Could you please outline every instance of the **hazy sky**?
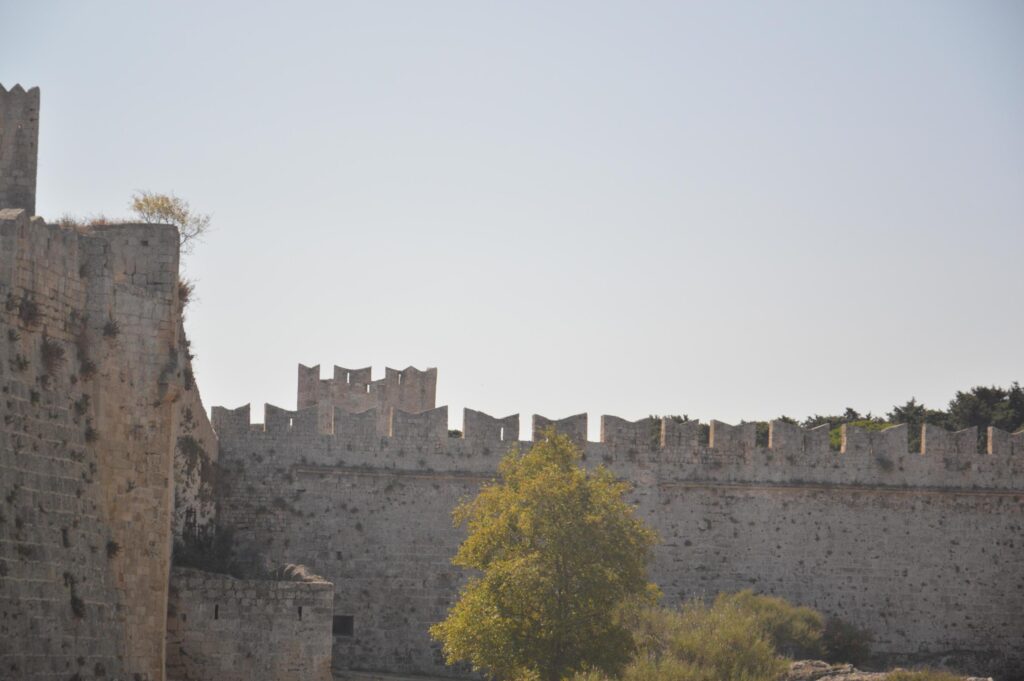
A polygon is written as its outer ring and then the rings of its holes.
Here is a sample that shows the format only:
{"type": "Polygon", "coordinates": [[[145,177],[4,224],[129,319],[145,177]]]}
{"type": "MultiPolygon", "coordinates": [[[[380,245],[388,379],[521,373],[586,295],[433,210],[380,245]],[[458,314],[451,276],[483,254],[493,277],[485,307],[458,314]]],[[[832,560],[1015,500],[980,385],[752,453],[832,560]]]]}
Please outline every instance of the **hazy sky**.
{"type": "Polygon", "coordinates": [[[64,213],[123,215],[133,190],[173,191],[213,215],[214,229],[185,264],[199,294],[186,316],[206,405],[295,405],[296,363],[364,367],[439,367],[438,403],[451,405],[455,426],[465,405],[496,415],[541,413],[554,418],[590,411],[593,438],[602,412],[629,418],[674,412],[729,421],[840,411],[847,406],[881,413],[912,396],[941,408],[957,389],[1024,378],[1024,2],[714,2],[61,2],[0,0],[0,83],[42,87],[38,212],[52,221],[64,213]]]}

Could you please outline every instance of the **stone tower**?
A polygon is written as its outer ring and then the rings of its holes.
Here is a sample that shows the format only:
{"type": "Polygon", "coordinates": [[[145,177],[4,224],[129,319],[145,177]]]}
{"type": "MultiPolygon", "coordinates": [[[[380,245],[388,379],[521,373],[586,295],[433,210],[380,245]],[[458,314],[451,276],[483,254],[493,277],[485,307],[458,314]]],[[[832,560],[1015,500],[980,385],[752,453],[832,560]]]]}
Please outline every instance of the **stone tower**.
{"type": "Polygon", "coordinates": [[[26,91],[19,85],[15,85],[9,91],[0,83],[0,208],[18,208],[26,210],[30,216],[35,214],[35,206],[40,92],[37,86],[26,91]]]}

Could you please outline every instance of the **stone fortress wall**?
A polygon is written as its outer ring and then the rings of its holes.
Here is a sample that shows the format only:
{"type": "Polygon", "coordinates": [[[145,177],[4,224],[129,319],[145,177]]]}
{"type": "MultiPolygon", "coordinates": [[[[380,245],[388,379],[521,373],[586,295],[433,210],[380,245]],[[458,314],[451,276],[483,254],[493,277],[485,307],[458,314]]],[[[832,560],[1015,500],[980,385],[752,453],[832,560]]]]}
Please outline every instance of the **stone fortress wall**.
{"type": "Polygon", "coordinates": [[[47,224],[19,209],[0,210],[0,391],[0,445],[0,493],[3,497],[0,526],[0,636],[5,674],[15,678],[67,678],[82,668],[149,679],[163,678],[164,622],[170,553],[171,483],[176,402],[182,392],[177,290],[177,233],[170,226],[109,225],[88,235],[47,224]]]}
{"type": "Polygon", "coordinates": [[[196,469],[210,473],[217,443],[193,382],[178,293],[178,233],[170,225],[108,224],[79,229],[48,224],[34,215],[39,89],[0,88],[0,568],[0,678],[33,679],[104,678],[149,681],[164,678],[167,594],[171,555],[171,529],[174,512],[209,520],[212,507],[208,481],[200,481],[196,469]],[[185,454],[181,445],[186,437],[200,443],[185,454]]]}
{"type": "Polygon", "coordinates": [[[0,83],[0,208],[20,208],[26,210],[29,216],[35,215],[36,177],[40,95],[39,88],[31,88],[26,91],[18,84],[8,90],[0,83]]]}
{"type": "MultiPolygon", "coordinates": [[[[74,228],[51,225],[34,216],[39,91],[15,87],[0,96],[0,678],[36,679],[103,678],[143,681],[217,678],[225,666],[254,674],[321,676],[329,642],[335,668],[459,675],[467,670],[446,668],[426,628],[443,617],[464,578],[449,562],[464,533],[451,525],[450,510],[493,477],[502,454],[519,443],[519,419],[466,410],[462,437],[449,437],[446,407],[435,408],[436,370],[388,370],[383,381],[372,381],[369,370],[335,369],[334,378],[321,381],[318,368],[300,367],[297,411],[267,406],[264,424],[250,424],[249,409],[214,409],[212,428],[195,387],[178,290],[178,235],[170,225],[121,224],[74,228]],[[272,566],[300,562],[337,584],[252,583],[170,567],[172,539],[200,533],[215,521],[236,533],[238,545],[272,566]],[[265,656],[271,650],[288,651],[280,668],[265,656]]],[[[713,422],[706,442],[696,424],[602,417],[601,442],[586,442],[586,414],[557,420],[533,417],[534,438],[549,425],[580,443],[588,466],[603,464],[635,484],[631,500],[662,537],[651,572],[670,600],[749,586],[838,614],[876,632],[877,648],[896,661],[949,661],[969,669],[1024,679],[1024,541],[1024,435],[990,430],[986,453],[977,453],[974,432],[949,433],[926,426],[920,452],[908,452],[905,427],[874,433],[849,427],[840,453],[829,449],[827,432],[773,422],[768,447],[756,446],[754,428],[713,422]]]]}
{"type": "Polygon", "coordinates": [[[173,568],[171,576],[167,644],[167,676],[172,679],[215,679],[219,681],[330,681],[333,590],[331,583],[320,581],[286,581],[246,580],[185,568],[173,568]]]}
{"type": "MultiPolygon", "coordinates": [[[[1024,675],[1024,546],[1024,434],[990,430],[984,452],[979,454],[975,430],[951,433],[926,425],[920,452],[909,452],[906,426],[875,432],[846,426],[841,451],[830,450],[827,427],[808,430],[782,422],[772,422],[768,447],[756,446],[755,424],[732,426],[714,420],[705,439],[698,424],[601,417],[601,442],[586,442],[587,415],[556,420],[533,416],[534,439],[549,425],[580,443],[588,466],[603,464],[635,485],[631,500],[660,536],[651,573],[670,601],[750,587],[840,616],[875,633],[875,648],[891,662],[950,662],[975,671],[1024,675]]],[[[449,562],[465,533],[451,524],[451,509],[494,476],[499,458],[512,447],[529,448],[530,442],[518,442],[519,416],[497,418],[466,409],[463,437],[449,437],[446,407],[408,413],[383,401],[354,414],[322,393],[318,402],[308,398],[313,369],[299,366],[301,409],[290,411],[267,404],[264,424],[250,424],[249,407],[213,410],[213,423],[220,439],[221,488],[218,523],[233,529],[239,546],[262,553],[271,563],[302,562],[335,583],[335,615],[353,617],[353,634],[334,638],[334,665],[339,668],[445,675],[463,672],[444,667],[438,648],[427,636],[428,625],[443,618],[464,578],[449,562]]]]}

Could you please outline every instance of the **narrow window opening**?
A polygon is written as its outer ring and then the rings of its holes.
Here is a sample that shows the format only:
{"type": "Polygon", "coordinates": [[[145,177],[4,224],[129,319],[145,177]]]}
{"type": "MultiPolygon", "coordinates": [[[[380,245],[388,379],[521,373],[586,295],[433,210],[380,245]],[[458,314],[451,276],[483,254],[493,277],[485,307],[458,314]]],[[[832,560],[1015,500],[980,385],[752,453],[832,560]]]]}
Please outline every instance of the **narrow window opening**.
{"type": "Polygon", "coordinates": [[[346,372],[345,378],[346,384],[350,384],[351,382],[351,376],[350,372],[346,372]]]}
{"type": "Polygon", "coordinates": [[[337,551],[335,552],[336,558],[338,561],[343,560],[343,554],[341,551],[337,551]]]}
{"type": "Polygon", "coordinates": [[[303,608],[302,606],[298,606],[298,618],[301,622],[302,618],[303,608]]]}
{"type": "Polygon", "coordinates": [[[370,391],[370,384],[366,384],[366,393],[369,393],[370,391]]]}
{"type": "Polygon", "coordinates": [[[398,377],[398,384],[401,385],[402,383],[403,378],[403,374],[399,372],[398,377]]]}
{"type": "Polygon", "coordinates": [[[505,439],[504,432],[505,431],[504,427],[500,427],[499,432],[499,438],[502,442],[505,439]]]}
{"type": "Polygon", "coordinates": [[[354,618],[350,615],[334,615],[332,623],[332,632],[333,636],[339,636],[350,637],[354,635],[354,618]]]}
{"type": "Polygon", "coordinates": [[[215,620],[219,619],[219,605],[215,605],[214,612],[214,618],[215,620]]]}
{"type": "Polygon", "coordinates": [[[294,418],[292,417],[291,416],[288,420],[288,428],[291,429],[294,425],[294,418]]]}

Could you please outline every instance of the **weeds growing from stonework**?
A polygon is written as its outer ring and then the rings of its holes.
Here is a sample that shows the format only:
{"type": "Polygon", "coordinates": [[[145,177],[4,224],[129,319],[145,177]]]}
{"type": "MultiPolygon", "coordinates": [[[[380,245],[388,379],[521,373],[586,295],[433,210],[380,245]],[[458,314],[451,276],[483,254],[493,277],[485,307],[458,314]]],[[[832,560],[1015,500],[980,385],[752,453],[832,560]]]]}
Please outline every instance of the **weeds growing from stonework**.
{"type": "Polygon", "coordinates": [[[112,339],[117,337],[121,331],[118,322],[113,319],[109,319],[104,325],[102,333],[104,338],[112,339]]]}
{"type": "Polygon", "coordinates": [[[192,298],[195,288],[195,283],[192,281],[187,279],[179,278],[177,286],[179,305],[179,309],[183,311],[192,298]]]}
{"type": "Polygon", "coordinates": [[[55,372],[63,363],[65,359],[65,350],[60,343],[44,336],[41,348],[42,361],[45,372],[52,376],[55,372]]]}
{"type": "Polygon", "coordinates": [[[41,315],[38,304],[26,297],[22,299],[18,305],[18,315],[19,319],[24,326],[29,327],[35,326],[39,322],[41,315]]]}

